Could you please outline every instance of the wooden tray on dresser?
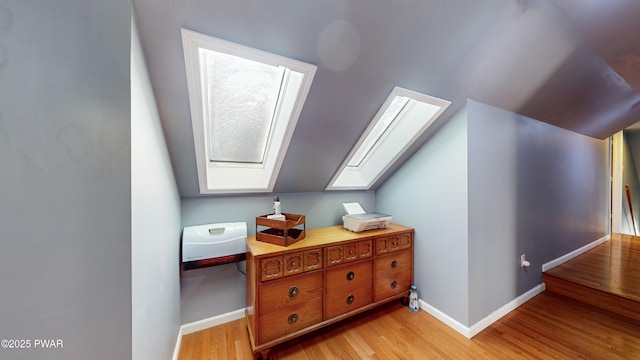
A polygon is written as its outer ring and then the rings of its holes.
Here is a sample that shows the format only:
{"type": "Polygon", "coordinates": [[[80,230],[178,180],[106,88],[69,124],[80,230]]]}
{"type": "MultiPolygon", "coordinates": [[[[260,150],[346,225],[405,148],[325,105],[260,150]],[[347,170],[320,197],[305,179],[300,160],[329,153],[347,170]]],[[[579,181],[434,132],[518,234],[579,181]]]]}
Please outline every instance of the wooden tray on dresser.
{"type": "Polygon", "coordinates": [[[276,220],[267,218],[270,215],[263,215],[256,217],[256,240],[282,246],[288,246],[297,242],[305,238],[306,234],[305,229],[305,223],[306,219],[304,215],[300,215],[287,213],[283,213],[285,220],[276,220]],[[302,230],[298,228],[302,226],[302,230]]]}

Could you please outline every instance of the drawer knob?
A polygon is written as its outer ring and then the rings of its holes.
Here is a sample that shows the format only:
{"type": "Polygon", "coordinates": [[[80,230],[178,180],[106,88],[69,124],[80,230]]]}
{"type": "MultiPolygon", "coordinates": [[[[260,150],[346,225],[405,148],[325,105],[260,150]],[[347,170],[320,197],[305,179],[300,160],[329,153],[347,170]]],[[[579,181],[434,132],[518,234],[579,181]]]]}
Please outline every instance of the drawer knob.
{"type": "Polygon", "coordinates": [[[346,279],[349,281],[353,280],[355,276],[354,272],[352,271],[351,270],[348,274],[347,272],[346,279]]]}
{"type": "Polygon", "coordinates": [[[299,290],[296,286],[292,286],[289,290],[288,295],[289,293],[289,297],[293,298],[294,297],[298,294],[299,290]]]}
{"type": "Polygon", "coordinates": [[[398,267],[397,266],[397,260],[393,260],[391,263],[391,267],[394,268],[398,267]]]}
{"type": "Polygon", "coordinates": [[[394,289],[396,288],[398,284],[396,280],[394,280],[391,284],[391,288],[394,289]]]}
{"type": "Polygon", "coordinates": [[[292,313],[294,314],[289,315],[288,319],[288,323],[291,324],[292,324],[296,323],[298,319],[298,315],[296,313],[292,313]]]}
{"type": "Polygon", "coordinates": [[[346,301],[347,304],[350,304],[354,302],[355,298],[353,294],[351,294],[347,296],[346,301]]]}

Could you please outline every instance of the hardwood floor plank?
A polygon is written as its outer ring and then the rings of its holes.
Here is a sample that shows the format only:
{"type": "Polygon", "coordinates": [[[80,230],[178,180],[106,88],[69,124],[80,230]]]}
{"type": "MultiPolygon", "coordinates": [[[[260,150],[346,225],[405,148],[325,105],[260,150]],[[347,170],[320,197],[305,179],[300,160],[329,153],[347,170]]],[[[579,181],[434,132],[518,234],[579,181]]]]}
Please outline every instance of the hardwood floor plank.
{"type": "MultiPolygon", "coordinates": [[[[517,356],[523,358],[547,359],[564,358],[579,358],[579,353],[567,346],[571,342],[568,339],[556,336],[557,332],[557,326],[553,331],[543,332],[550,323],[530,321],[526,324],[517,322],[513,322],[508,324],[504,327],[499,340],[494,343],[501,344],[505,342],[511,345],[508,347],[501,347],[507,351],[505,355],[512,357],[517,356]]],[[[492,352],[495,353],[495,347],[492,352]]]]}
{"type": "Polygon", "coordinates": [[[234,326],[233,322],[231,322],[224,324],[224,333],[225,337],[224,341],[226,346],[226,353],[227,359],[237,359],[236,350],[236,344],[234,330],[234,326]]]}
{"type": "Polygon", "coordinates": [[[178,360],[188,360],[193,359],[192,353],[193,347],[193,342],[194,338],[191,334],[187,334],[182,336],[179,354],[178,360]]]}
{"type": "Polygon", "coordinates": [[[362,337],[360,333],[353,331],[355,332],[346,332],[344,335],[346,339],[350,344],[353,347],[358,350],[358,354],[360,355],[360,358],[371,358],[369,359],[375,358],[376,354],[374,350],[370,347],[367,341],[362,337]]]}
{"type": "Polygon", "coordinates": [[[236,355],[236,359],[253,359],[253,355],[249,339],[248,334],[246,319],[244,317],[238,321],[232,322],[233,326],[233,335],[235,347],[236,355]]]}
{"type": "Polygon", "coordinates": [[[207,336],[210,334],[207,332],[203,333],[196,333],[193,335],[194,339],[193,345],[192,358],[190,359],[196,360],[207,359],[209,351],[207,351],[204,355],[202,352],[202,347],[201,345],[203,336],[207,336]]]}
{"type": "MultiPolygon", "coordinates": [[[[317,337],[312,337],[308,340],[303,343],[300,343],[303,347],[306,354],[309,359],[331,359],[331,353],[326,344],[321,336],[317,337]]],[[[307,335],[305,338],[309,338],[307,335]]],[[[296,358],[291,358],[293,360],[296,358]]]]}
{"type": "Polygon", "coordinates": [[[362,358],[358,351],[356,350],[344,335],[344,331],[341,331],[333,334],[332,333],[330,338],[324,338],[329,341],[327,341],[327,345],[332,351],[332,353],[336,359],[352,359],[356,360],[362,358]]]}
{"type": "Polygon", "coordinates": [[[309,360],[310,359],[307,354],[304,348],[299,344],[295,344],[282,350],[275,355],[274,354],[274,359],[282,360],[291,359],[309,360]]]}
{"type": "Polygon", "coordinates": [[[202,334],[198,335],[199,343],[199,347],[200,359],[204,359],[208,360],[209,358],[209,354],[212,347],[211,345],[212,343],[211,336],[211,332],[203,332],[202,334]]]}

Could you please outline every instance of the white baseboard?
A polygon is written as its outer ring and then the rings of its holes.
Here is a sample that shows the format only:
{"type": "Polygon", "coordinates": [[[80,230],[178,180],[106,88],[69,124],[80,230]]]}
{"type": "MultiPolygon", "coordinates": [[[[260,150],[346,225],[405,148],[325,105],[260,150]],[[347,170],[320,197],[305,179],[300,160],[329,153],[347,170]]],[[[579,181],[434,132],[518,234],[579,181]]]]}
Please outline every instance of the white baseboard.
{"type": "Polygon", "coordinates": [[[560,257],[543,264],[542,267],[542,273],[549,270],[585,252],[603,243],[606,241],[610,240],[610,235],[606,235],[601,238],[580,248],[573,251],[560,257]]]}
{"type": "Polygon", "coordinates": [[[172,360],[178,360],[181,345],[182,335],[183,335],[182,331],[182,327],[180,327],[178,333],[173,355],[172,360]]]}
{"type": "Polygon", "coordinates": [[[464,336],[470,338],[470,332],[469,328],[460,323],[456,320],[447,315],[436,308],[427,303],[420,299],[419,302],[420,308],[436,318],[464,336]]]}
{"type": "Polygon", "coordinates": [[[471,338],[507,314],[537,295],[544,291],[545,287],[545,283],[541,283],[503,306],[486,317],[476,323],[469,328],[469,338],[471,338]]]}
{"type": "Polygon", "coordinates": [[[182,337],[185,335],[212,327],[243,318],[245,309],[241,309],[230,312],[201,320],[181,325],[179,330],[175,348],[174,349],[173,360],[178,360],[182,337]]]}
{"type": "Polygon", "coordinates": [[[465,326],[436,308],[428,304],[422,300],[419,300],[420,308],[427,312],[462,335],[470,339],[495,322],[524,303],[545,290],[544,284],[540,284],[506,304],[491,314],[470,327],[465,326]]]}
{"type": "Polygon", "coordinates": [[[184,324],[180,327],[182,335],[185,335],[212,327],[229,322],[243,318],[245,309],[243,308],[234,311],[190,323],[184,324]]]}

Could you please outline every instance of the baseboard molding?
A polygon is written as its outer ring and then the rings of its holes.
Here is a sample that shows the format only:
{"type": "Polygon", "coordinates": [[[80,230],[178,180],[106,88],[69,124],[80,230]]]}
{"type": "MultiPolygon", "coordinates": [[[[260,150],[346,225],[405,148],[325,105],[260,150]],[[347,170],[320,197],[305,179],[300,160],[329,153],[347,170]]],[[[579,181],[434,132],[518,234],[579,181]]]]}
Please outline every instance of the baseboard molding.
{"type": "Polygon", "coordinates": [[[545,290],[545,284],[541,283],[503,306],[486,317],[476,323],[469,328],[470,338],[476,335],[507,314],[542,292],[545,290]]]}
{"type": "Polygon", "coordinates": [[[471,339],[470,333],[470,329],[436,308],[427,303],[420,299],[419,302],[420,308],[425,311],[464,336],[471,339]]]}
{"type": "Polygon", "coordinates": [[[610,240],[610,235],[605,235],[599,239],[582,247],[562,256],[543,264],[542,267],[542,272],[547,271],[565,262],[572,259],[581,254],[609,240],[610,240]]]}
{"type": "Polygon", "coordinates": [[[173,360],[178,360],[182,337],[185,335],[206,329],[212,327],[243,318],[245,309],[241,309],[230,312],[201,320],[181,325],[178,334],[173,356],[173,360]]]}
{"type": "Polygon", "coordinates": [[[243,308],[238,310],[237,310],[205,319],[185,324],[180,327],[182,335],[185,335],[212,327],[229,322],[243,318],[245,309],[243,308]]]}
{"type": "Polygon", "coordinates": [[[511,301],[470,327],[465,326],[436,308],[428,304],[422,300],[419,300],[420,308],[427,312],[465,337],[470,339],[495,322],[504,316],[540,293],[545,290],[545,285],[542,283],[533,288],[511,301]]]}
{"type": "Polygon", "coordinates": [[[178,333],[173,355],[172,360],[178,360],[181,344],[182,337],[183,335],[182,331],[182,327],[180,327],[178,333]]]}

